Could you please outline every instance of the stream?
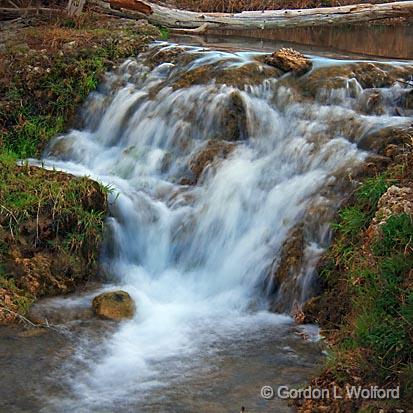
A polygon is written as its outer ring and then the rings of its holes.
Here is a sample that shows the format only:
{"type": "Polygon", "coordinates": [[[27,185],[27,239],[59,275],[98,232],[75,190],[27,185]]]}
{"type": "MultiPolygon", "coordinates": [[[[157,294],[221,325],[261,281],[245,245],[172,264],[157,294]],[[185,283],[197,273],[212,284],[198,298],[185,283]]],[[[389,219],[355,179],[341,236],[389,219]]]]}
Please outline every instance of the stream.
{"type": "Polygon", "coordinates": [[[121,412],[239,412],[242,405],[249,412],[291,412],[286,400],[264,400],[260,395],[261,386],[298,386],[306,383],[322,364],[325,356],[316,326],[297,326],[289,314],[317,291],[316,262],[332,238],[329,223],[349,189],[345,178],[361,167],[368,154],[368,144],[379,134],[394,127],[409,128],[413,118],[410,101],[413,67],[410,61],[372,61],[366,58],[309,53],[314,67],[309,74],[297,78],[260,63],[264,50],[253,40],[235,44],[233,40],[198,44],[196,39],[181,38],[178,43],[154,43],[140,57],[129,59],[111,73],[86,102],[72,130],[54,139],[36,164],[88,176],[110,186],[110,218],[101,260],[110,282],[75,295],[43,300],[38,304],[58,329],[31,335],[17,332],[12,327],[1,331],[0,375],[3,382],[11,383],[0,391],[4,412],[121,412]],[[90,312],[90,299],[98,293],[117,289],[126,290],[136,302],[137,311],[134,319],[117,324],[96,319],[90,312]],[[303,228],[303,259],[298,271],[288,277],[276,277],[285,241],[296,227],[303,228]]]}

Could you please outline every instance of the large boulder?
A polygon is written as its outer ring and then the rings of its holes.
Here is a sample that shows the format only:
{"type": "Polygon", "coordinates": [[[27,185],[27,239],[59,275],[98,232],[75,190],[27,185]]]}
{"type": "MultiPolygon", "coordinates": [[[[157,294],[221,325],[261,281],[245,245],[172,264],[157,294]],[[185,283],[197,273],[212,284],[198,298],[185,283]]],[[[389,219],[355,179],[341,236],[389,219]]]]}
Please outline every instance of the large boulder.
{"type": "Polygon", "coordinates": [[[312,68],[312,64],[310,60],[301,53],[293,49],[289,48],[282,48],[277,51],[265,57],[264,62],[269,65],[277,68],[285,72],[292,72],[298,75],[304,74],[312,68]]]}
{"type": "Polygon", "coordinates": [[[127,292],[119,290],[120,291],[116,291],[103,293],[95,297],[92,302],[92,306],[95,314],[100,317],[106,319],[113,320],[117,320],[128,319],[132,318],[135,312],[135,305],[133,300],[127,292]]]}

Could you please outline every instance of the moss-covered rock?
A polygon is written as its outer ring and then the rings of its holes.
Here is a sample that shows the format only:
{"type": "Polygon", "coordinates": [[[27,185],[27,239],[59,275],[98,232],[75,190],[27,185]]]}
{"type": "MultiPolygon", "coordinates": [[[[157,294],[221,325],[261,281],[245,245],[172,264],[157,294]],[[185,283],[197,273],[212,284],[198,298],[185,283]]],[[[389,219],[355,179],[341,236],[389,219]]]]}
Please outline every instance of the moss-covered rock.
{"type": "Polygon", "coordinates": [[[132,318],[135,312],[135,306],[134,302],[128,293],[124,291],[115,291],[113,292],[109,292],[103,293],[97,296],[93,299],[92,306],[95,314],[100,317],[106,319],[118,321],[120,320],[132,318]]]}

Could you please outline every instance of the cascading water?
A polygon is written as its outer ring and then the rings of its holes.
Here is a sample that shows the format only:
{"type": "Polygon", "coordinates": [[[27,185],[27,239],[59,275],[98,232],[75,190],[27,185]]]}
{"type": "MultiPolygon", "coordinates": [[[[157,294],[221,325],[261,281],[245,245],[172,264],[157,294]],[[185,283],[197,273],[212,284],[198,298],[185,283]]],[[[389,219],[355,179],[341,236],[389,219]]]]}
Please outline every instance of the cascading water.
{"type": "MultiPolygon", "coordinates": [[[[343,194],[336,192],[340,179],[361,163],[366,154],[358,149],[354,141],[389,125],[402,124],[409,119],[393,116],[385,103],[381,114],[360,114],[358,110],[365,92],[356,79],[342,79],[343,86],[332,91],[320,88],[314,98],[306,99],[298,93],[300,80],[288,75],[278,79],[250,53],[226,53],[191,47],[156,44],[137,59],[129,59],[116,72],[108,74],[103,86],[87,100],[82,118],[83,127],[55,139],[46,152],[43,164],[96,179],[111,187],[111,216],[108,220],[108,233],[102,261],[115,286],[129,292],[136,302],[137,312],[133,320],[123,323],[115,333],[100,343],[83,343],[77,350],[77,362],[84,370],[65,366],[66,393],[48,399],[44,412],[66,412],[231,411],[213,397],[203,404],[195,400],[201,391],[193,383],[190,391],[186,389],[190,381],[206,386],[200,377],[216,378],[221,352],[249,351],[245,344],[255,340],[265,346],[285,335],[291,337],[291,320],[288,316],[269,313],[267,292],[275,293],[279,311],[289,313],[294,303],[301,303],[310,293],[316,259],[328,241],[328,213],[309,220],[308,210],[334,210],[343,194]],[[291,230],[302,221],[308,228],[302,268],[292,279],[278,285],[268,281],[269,273],[276,271],[282,248],[291,230]],[[245,87],[242,75],[246,69],[256,77],[245,87]],[[169,63],[157,63],[160,55],[169,56],[169,63]]],[[[380,91],[384,99],[399,98],[410,89],[395,85],[380,91]]],[[[315,69],[337,65],[333,60],[314,59],[315,69]]],[[[278,351],[288,354],[292,347],[280,341],[278,351]]],[[[301,363],[297,354],[278,363],[301,363]]],[[[262,411],[272,406],[257,405],[262,411]]]]}

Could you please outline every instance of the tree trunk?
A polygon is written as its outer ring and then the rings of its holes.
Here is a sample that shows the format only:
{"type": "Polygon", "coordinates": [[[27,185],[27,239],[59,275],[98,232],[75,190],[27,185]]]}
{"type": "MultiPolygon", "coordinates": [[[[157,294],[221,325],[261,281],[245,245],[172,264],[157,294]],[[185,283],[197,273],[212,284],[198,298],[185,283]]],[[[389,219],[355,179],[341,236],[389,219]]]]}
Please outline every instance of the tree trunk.
{"type": "Polygon", "coordinates": [[[343,24],[363,22],[388,18],[413,16],[413,1],[403,1],[381,4],[362,4],[334,7],[307,9],[285,10],[248,11],[233,14],[227,13],[201,13],[176,9],[159,5],[145,0],[88,0],[100,8],[104,8],[107,13],[132,18],[144,18],[154,24],[173,29],[194,29],[198,32],[202,32],[210,28],[220,28],[228,30],[275,29],[280,28],[343,24]]]}

